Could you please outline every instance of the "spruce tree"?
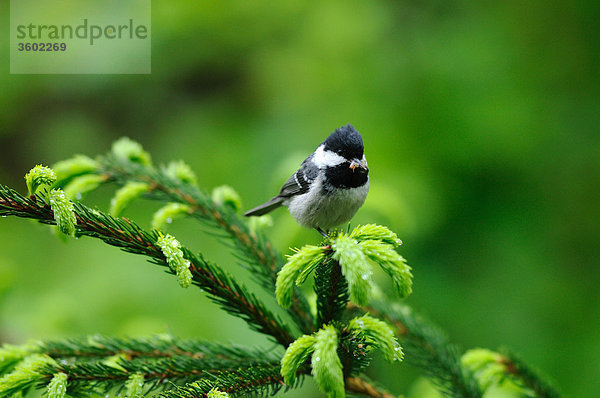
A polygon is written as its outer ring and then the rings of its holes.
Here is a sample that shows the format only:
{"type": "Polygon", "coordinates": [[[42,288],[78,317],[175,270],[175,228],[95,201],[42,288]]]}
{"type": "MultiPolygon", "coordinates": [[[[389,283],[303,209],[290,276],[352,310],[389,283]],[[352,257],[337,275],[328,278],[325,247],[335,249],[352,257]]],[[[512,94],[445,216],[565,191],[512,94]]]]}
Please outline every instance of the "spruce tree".
{"type": "Polygon", "coordinates": [[[318,245],[305,245],[283,258],[264,235],[261,228],[270,220],[265,216],[248,220],[239,216],[240,198],[232,188],[224,185],[207,194],[199,188],[193,171],[181,161],[158,167],[152,164],[151,156],[137,143],[125,138],[116,141],[109,153],[93,158],[79,155],[50,167],[36,166],[26,176],[27,196],[0,184],[0,215],[27,218],[55,226],[66,237],[90,236],[130,253],[146,256],[149,262],[172,274],[182,288],[199,287],[219,308],[245,321],[248,327],[269,337],[280,349],[218,344],[198,339],[182,339],[172,336],[121,338],[97,335],[3,346],[0,350],[0,397],[26,396],[29,391],[42,390],[47,397],[125,396],[194,397],[263,396],[295,388],[307,377],[313,377],[320,390],[332,398],[350,394],[374,397],[396,397],[377,381],[364,376],[374,351],[379,351],[400,373],[406,365],[419,368],[445,397],[481,398],[491,386],[510,385],[516,396],[559,397],[554,387],[513,353],[474,349],[463,353],[435,326],[398,301],[412,293],[412,270],[400,253],[402,243],[395,233],[383,226],[369,224],[332,232],[318,245]],[[243,283],[199,253],[194,253],[164,231],[165,225],[180,217],[189,217],[205,225],[250,271],[259,287],[274,296],[287,315],[282,318],[243,283]],[[152,216],[152,230],[147,230],[119,214],[128,206],[141,198],[165,204],[152,216]],[[86,206],[80,199],[105,183],[118,186],[108,212],[86,206]],[[396,291],[389,297],[384,296],[373,281],[373,270],[378,267],[391,278],[396,291]],[[311,275],[317,304],[311,308],[300,286],[308,282],[311,275]]]}

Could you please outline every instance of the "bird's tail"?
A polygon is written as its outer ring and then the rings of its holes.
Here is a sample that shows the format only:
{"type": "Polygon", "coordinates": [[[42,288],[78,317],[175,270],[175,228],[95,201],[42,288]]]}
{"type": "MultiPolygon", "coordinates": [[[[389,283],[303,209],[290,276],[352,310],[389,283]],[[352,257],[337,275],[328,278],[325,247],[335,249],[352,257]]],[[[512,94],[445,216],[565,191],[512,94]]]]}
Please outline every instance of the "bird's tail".
{"type": "Polygon", "coordinates": [[[277,196],[267,202],[263,204],[244,213],[245,216],[260,216],[265,214],[279,207],[283,204],[284,198],[277,196]]]}

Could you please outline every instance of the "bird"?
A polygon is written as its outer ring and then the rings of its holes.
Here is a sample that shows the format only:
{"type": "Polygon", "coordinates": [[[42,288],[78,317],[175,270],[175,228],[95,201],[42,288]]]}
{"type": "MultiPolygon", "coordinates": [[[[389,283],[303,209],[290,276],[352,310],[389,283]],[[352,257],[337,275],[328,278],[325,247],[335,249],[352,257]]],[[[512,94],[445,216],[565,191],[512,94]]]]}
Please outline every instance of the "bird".
{"type": "Polygon", "coordinates": [[[329,230],[350,220],[364,203],[370,186],[368,165],[364,152],[364,146],[361,134],[349,123],[333,131],[301,164],[300,168],[283,184],[278,195],[266,202],[246,212],[245,216],[261,216],[285,205],[298,224],[304,227],[316,229],[323,237],[328,237],[329,230]]]}

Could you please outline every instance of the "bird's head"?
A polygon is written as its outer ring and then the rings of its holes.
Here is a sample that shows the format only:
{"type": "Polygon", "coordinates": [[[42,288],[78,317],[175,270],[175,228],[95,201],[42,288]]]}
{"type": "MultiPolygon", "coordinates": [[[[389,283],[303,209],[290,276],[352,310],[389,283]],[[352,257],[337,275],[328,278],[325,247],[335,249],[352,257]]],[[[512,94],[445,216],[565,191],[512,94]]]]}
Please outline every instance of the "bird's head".
{"type": "Polygon", "coordinates": [[[362,138],[359,132],[351,125],[347,124],[346,126],[342,126],[331,133],[323,143],[325,151],[331,151],[343,157],[348,160],[357,159],[362,159],[364,152],[364,147],[362,138]]]}
{"type": "Polygon", "coordinates": [[[351,124],[335,129],[317,149],[314,154],[313,161],[320,169],[325,169],[330,180],[334,186],[355,187],[364,184],[367,180],[369,171],[366,159],[364,155],[364,147],[361,135],[351,124]]]}
{"type": "Polygon", "coordinates": [[[368,173],[368,168],[364,152],[364,147],[362,138],[360,134],[350,123],[337,129],[329,135],[325,141],[320,145],[315,154],[315,162],[320,168],[335,167],[344,164],[354,173],[368,173]]]}

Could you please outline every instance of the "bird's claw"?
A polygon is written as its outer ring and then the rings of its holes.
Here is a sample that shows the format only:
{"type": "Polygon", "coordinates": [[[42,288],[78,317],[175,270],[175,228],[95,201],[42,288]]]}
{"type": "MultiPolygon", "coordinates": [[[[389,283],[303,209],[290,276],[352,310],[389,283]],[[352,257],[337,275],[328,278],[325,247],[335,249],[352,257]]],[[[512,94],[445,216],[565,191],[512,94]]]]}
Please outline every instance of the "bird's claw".
{"type": "Polygon", "coordinates": [[[316,227],[316,230],[325,238],[329,238],[329,236],[327,232],[323,231],[320,227],[316,227]]]}

